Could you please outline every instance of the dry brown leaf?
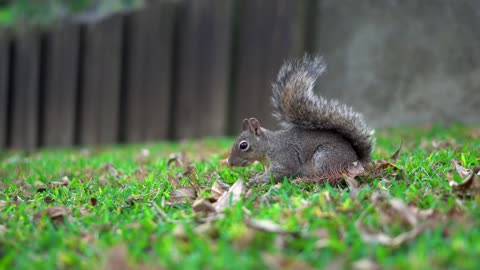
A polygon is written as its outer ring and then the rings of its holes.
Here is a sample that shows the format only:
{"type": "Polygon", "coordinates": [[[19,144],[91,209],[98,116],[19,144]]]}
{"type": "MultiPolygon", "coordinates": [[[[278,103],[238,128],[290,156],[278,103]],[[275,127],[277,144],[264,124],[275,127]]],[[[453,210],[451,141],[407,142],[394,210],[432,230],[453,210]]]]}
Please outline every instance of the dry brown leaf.
{"type": "Polygon", "coordinates": [[[98,201],[95,197],[91,197],[90,200],[90,204],[95,207],[98,203],[98,201]]]}
{"type": "Polygon", "coordinates": [[[196,187],[200,186],[199,178],[198,175],[197,170],[195,166],[188,166],[185,168],[185,172],[182,175],[182,176],[187,178],[191,187],[196,187]]]}
{"type": "Polygon", "coordinates": [[[363,258],[357,261],[352,264],[352,269],[357,270],[380,270],[381,268],[379,264],[377,262],[370,258],[363,258]]]}
{"type": "Polygon", "coordinates": [[[95,239],[95,235],[91,233],[87,232],[83,232],[82,234],[81,232],[81,240],[86,243],[89,244],[90,244],[94,243],[95,239]]]}
{"type": "Polygon", "coordinates": [[[288,234],[291,235],[296,234],[295,232],[291,232],[286,230],[282,228],[282,226],[270,220],[262,219],[246,219],[246,225],[251,228],[254,229],[261,231],[284,235],[288,234]]]}
{"type": "Polygon", "coordinates": [[[357,180],[356,181],[354,177],[348,175],[344,175],[344,177],[343,177],[345,181],[349,187],[349,188],[353,190],[353,189],[357,189],[359,186],[359,184],[357,180]]]}
{"type": "Polygon", "coordinates": [[[217,179],[213,185],[211,189],[211,196],[216,199],[219,199],[223,193],[228,192],[228,191],[230,187],[219,179],[217,179]]]}
{"type": "Polygon", "coordinates": [[[477,166],[470,173],[461,183],[458,183],[452,180],[449,184],[456,193],[460,195],[475,196],[480,193],[480,166],[477,166]]]}
{"type": "Polygon", "coordinates": [[[48,195],[45,197],[44,197],[43,201],[48,204],[52,203],[54,201],[52,197],[48,195]]]}
{"type": "Polygon", "coordinates": [[[118,172],[115,168],[112,163],[108,163],[103,166],[103,169],[109,172],[112,177],[116,178],[118,176],[118,172]]]}
{"type": "Polygon", "coordinates": [[[264,253],[263,255],[262,253],[262,258],[265,264],[267,265],[268,269],[283,270],[294,270],[298,269],[307,270],[314,269],[313,267],[306,262],[291,258],[286,257],[281,255],[276,255],[268,253],[264,253]]]}
{"type": "Polygon", "coordinates": [[[1,211],[6,207],[7,203],[5,200],[0,200],[0,211],[1,211]]]}
{"type": "Polygon", "coordinates": [[[146,148],[142,149],[141,149],[137,157],[138,161],[143,162],[141,163],[145,162],[145,161],[150,155],[150,150],[146,148]]]}
{"type": "Polygon", "coordinates": [[[46,191],[47,187],[42,181],[36,180],[34,184],[34,187],[37,192],[42,192],[46,191]]]}
{"type": "Polygon", "coordinates": [[[34,220],[38,220],[44,216],[48,217],[51,221],[54,226],[57,227],[64,224],[66,219],[69,214],[70,216],[70,212],[67,208],[60,206],[54,206],[42,211],[38,211],[34,216],[34,220]]]}
{"type": "Polygon", "coordinates": [[[431,216],[426,215],[413,207],[406,204],[401,200],[396,198],[388,199],[386,195],[378,192],[375,192],[372,196],[372,202],[374,205],[376,210],[381,214],[379,218],[389,222],[397,220],[407,224],[412,228],[408,231],[395,236],[391,236],[381,231],[373,232],[363,224],[363,219],[365,212],[359,217],[355,224],[355,226],[362,238],[365,242],[382,244],[383,245],[395,247],[400,245],[415,238],[423,232],[427,228],[431,225],[428,218],[431,216]]]}
{"type": "Polygon", "coordinates": [[[414,227],[409,231],[405,232],[393,237],[382,232],[371,232],[362,225],[357,222],[356,227],[360,235],[365,242],[370,243],[376,243],[388,246],[395,247],[399,246],[406,242],[414,239],[420,235],[428,226],[424,224],[414,227]]]}
{"type": "Polygon", "coordinates": [[[398,158],[403,145],[403,141],[402,140],[398,149],[390,158],[390,159],[392,162],[396,162],[398,158]]]}
{"type": "Polygon", "coordinates": [[[219,160],[217,166],[219,167],[217,168],[222,168],[229,167],[228,160],[228,158],[224,158],[224,159],[219,160]]]}
{"type": "Polygon", "coordinates": [[[0,224],[0,235],[3,234],[3,233],[8,231],[8,229],[4,224],[0,224]]]}
{"type": "Polygon", "coordinates": [[[451,162],[458,174],[463,178],[464,178],[470,175],[472,171],[472,170],[465,168],[462,166],[460,161],[456,159],[452,159],[451,162]]]}
{"type": "Polygon", "coordinates": [[[128,265],[127,256],[127,246],[124,244],[119,244],[121,245],[114,246],[108,253],[106,262],[104,270],[128,270],[132,268],[128,265]]]}
{"type": "Polygon", "coordinates": [[[167,161],[167,166],[170,166],[170,164],[174,163],[176,167],[180,167],[184,166],[185,163],[186,165],[185,159],[185,155],[182,153],[174,153],[170,154],[169,158],[167,161]]]}
{"type": "Polygon", "coordinates": [[[81,216],[84,216],[90,214],[90,210],[89,210],[85,208],[81,207],[77,209],[79,210],[81,216]]]}
{"type": "Polygon", "coordinates": [[[179,189],[175,190],[170,193],[170,200],[173,202],[179,202],[181,203],[186,201],[184,200],[186,200],[191,203],[196,199],[197,195],[196,189],[192,187],[184,187],[179,189]]]}
{"type": "Polygon", "coordinates": [[[212,222],[206,222],[195,227],[193,230],[196,234],[207,236],[212,239],[216,239],[220,236],[220,232],[218,228],[219,227],[214,226],[214,223],[212,222]]]}
{"type": "Polygon", "coordinates": [[[215,207],[208,199],[202,198],[198,200],[197,200],[193,203],[192,207],[195,213],[205,213],[207,214],[212,213],[216,213],[216,211],[215,207]]]}
{"type": "Polygon", "coordinates": [[[457,143],[455,139],[451,138],[450,139],[440,140],[437,139],[431,140],[422,139],[422,141],[420,147],[422,149],[434,151],[436,151],[440,149],[455,149],[460,146],[462,146],[457,143]]]}
{"type": "Polygon", "coordinates": [[[243,234],[239,237],[235,239],[234,240],[233,244],[236,248],[241,249],[245,249],[251,247],[254,241],[257,234],[257,231],[253,229],[247,227],[243,234]]]}
{"type": "Polygon", "coordinates": [[[68,186],[70,183],[70,181],[68,177],[67,176],[63,176],[65,177],[62,177],[61,181],[55,181],[48,183],[49,187],[54,188],[60,187],[63,186],[68,186]]]}
{"type": "Polygon", "coordinates": [[[356,161],[349,164],[350,165],[346,168],[347,174],[347,175],[353,177],[361,175],[365,172],[365,168],[363,163],[361,162],[356,161]]]}
{"type": "Polygon", "coordinates": [[[239,201],[243,192],[244,192],[244,186],[243,182],[241,178],[239,178],[232,186],[229,190],[228,192],[223,193],[217,201],[213,204],[215,208],[217,213],[223,212],[224,209],[228,207],[230,202],[233,205],[239,201]]]}
{"type": "Polygon", "coordinates": [[[315,247],[320,249],[328,246],[328,238],[329,240],[330,233],[327,229],[323,228],[317,228],[319,229],[315,229],[311,234],[311,236],[317,239],[315,243],[315,247]]]}
{"type": "Polygon", "coordinates": [[[390,167],[394,170],[399,170],[399,168],[394,164],[388,161],[384,160],[378,160],[374,162],[375,166],[376,166],[374,170],[376,171],[388,169],[386,168],[390,167]]]}
{"type": "Polygon", "coordinates": [[[182,223],[178,223],[175,227],[172,232],[176,239],[179,240],[184,241],[188,241],[189,239],[187,232],[184,225],[182,223]]]}

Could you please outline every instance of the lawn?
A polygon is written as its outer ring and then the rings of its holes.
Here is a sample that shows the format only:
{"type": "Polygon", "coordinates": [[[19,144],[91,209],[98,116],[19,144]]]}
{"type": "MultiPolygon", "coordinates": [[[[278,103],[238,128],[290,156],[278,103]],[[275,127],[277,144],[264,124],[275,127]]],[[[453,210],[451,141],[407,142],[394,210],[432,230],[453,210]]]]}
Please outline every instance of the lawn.
{"type": "Polygon", "coordinates": [[[479,269],[477,262],[480,246],[480,210],[478,206],[480,179],[473,170],[480,162],[480,128],[434,126],[429,128],[407,128],[378,131],[373,163],[346,177],[347,185],[307,183],[299,179],[284,179],[282,183],[248,188],[240,182],[263,169],[259,163],[246,168],[228,168],[224,161],[233,140],[228,138],[181,142],[58,150],[45,149],[34,153],[0,152],[0,269],[131,269],[189,269],[337,269],[342,268],[353,269],[479,269]],[[398,155],[394,155],[402,141],[403,145],[398,155]]]}

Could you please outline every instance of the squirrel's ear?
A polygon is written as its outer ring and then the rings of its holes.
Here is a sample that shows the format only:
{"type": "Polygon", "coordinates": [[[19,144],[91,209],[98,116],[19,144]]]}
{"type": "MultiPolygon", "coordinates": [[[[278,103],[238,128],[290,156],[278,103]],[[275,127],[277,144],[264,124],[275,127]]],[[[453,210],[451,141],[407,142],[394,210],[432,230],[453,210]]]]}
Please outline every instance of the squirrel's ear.
{"type": "Polygon", "coordinates": [[[242,123],[242,130],[245,131],[249,130],[250,126],[249,121],[247,118],[245,118],[242,123]]]}
{"type": "Polygon", "coordinates": [[[257,136],[259,136],[261,133],[262,132],[261,129],[259,122],[256,118],[250,118],[248,121],[250,125],[251,131],[251,132],[257,136]]]}

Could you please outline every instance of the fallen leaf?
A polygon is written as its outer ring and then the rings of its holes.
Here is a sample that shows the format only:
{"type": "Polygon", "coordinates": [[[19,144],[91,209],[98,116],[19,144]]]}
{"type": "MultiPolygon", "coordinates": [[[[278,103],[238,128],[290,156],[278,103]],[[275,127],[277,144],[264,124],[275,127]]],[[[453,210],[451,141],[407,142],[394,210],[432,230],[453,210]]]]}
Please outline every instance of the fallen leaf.
{"type": "Polygon", "coordinates": [[[63,176],[65,177],[62,177],[61,181],[54,181],[49,183],[49,185],[51,188],[55,188],[63,186],[68,186],[70,183],[70,181],[68,177],[67,176],[63,176]]]}
{"type": "Polygon", "coordinates": [[[90,214],[90,210],[89,210],[85,208],[81,207],[77,209],[79,210],[81,216],[84,216],[90,214]]]}
{"type": "Polygon", "coordinates": [[[327,229],[323,228],[319,228],[310,233],[312,237],[316,238],[315,247],[318,248],[323,248],[328,246],[330,233],[327,229]]]}
{"type": "Polygon", "coordinates": [[[114,246],[108,253],[106,262],[104,270],[127,270],[131,269],[129,265],[128,266],[127,255],[127,246],[124,244],[119,244],[121,245],[114,246]]]}
{"type": "MultiPolygon", "coordinates": [[[[355,223],[355,226],[361,237],[365,242],[372,243],[376,243],[388,246],[395,247],[402,245],[402,244],[415,238],[431,225],[432,221],[428,219],[428,216],[421,216],[419,211],[413,211],[414,208],[405,204],[402,200],[395,198],[390,199],[384,194],[376,191],[372,196],[371,200],[374,205],[376,210],[380,213],[380,218],[386,221],[391,222],[398,220],[409,225],[411,229],[395,236],[391,236],[381,231],[373,232],[364,225],[363,220],[366,212],[362,213],[355,223]]],[[[383,227],[388,227],[388,225],[384,225],[383,227]]]]}
{"type": "Polygon", "coordinates": [[[423,225],[417,226],[413,228],[409,231],[405,232],[393,237],[382,232],[370,232],[362,225],[356,222],[356,227],[361,237],[365,242],[370,243],[375,243],[384,245],[394,247],[400,246],[408,241],[412,240],[419,236],[428,226],[423,225]]]}
{"type": "Polygon", "coordinates": [[[384,160],[378,160],[373,163],[376,165],[376,166],[374,170],[376,171],[388,169],[386,168],[390,167],[394,170],[399,170],[399,168],[394,164],[388,161],[384,160]]]}
{"type": "Polygon", "coordinates": [[[224,168],[229,167],[228,160],[228,158],[224,158],[224,159],[219,160],[217,166],[218,164],[218,168],[224,168]]]}
{"type": "Polygon", "coordinates": [[[170,192],[170,200],[173,202],[185,202],[185,200],[186,200],[191,203],[195,200],[197,196],[196,189],[192,187],[184,187],[170,192]]]}
{"type": "Polygon", "coordinates": [[[220,180],[218,178],[213,185],[211,189],[211,196],[216,199],[220,198],[223,193],[228,192],[229,188],[229,186],[220,180]]]}
{"type": "Polygon", "coordinates": [[[398,158],[403,145],[403,141],[402,140],[398,149],[390,158],[390,159],[392,162],[396,162],[398,158]]]}
{"type": "Polygon", "coordinates": [[[208,199],[202,198],[198,200],[197,200],[193,203],[192,207],[195,213],[205,213],[207,214],[212,213],[216,213],[216,211],[215,207],[208,199]]]}
{"type": "Polygon", "coordinates": [[[282,228],[282,226],[270,220],[262,219],[246,219],[246,225],[251,228],[254,229],[261,231],[273,233],[286,235],[287,234],[291,235],[295,235],[298,233],[288,231],[282,228]]]}
{"type": "Polygon", "coordinates": [[[7,204],[8,203],[4,200],[0,200],[0,211],[2,211],[5,207],[7,204]]]}
{"type": "Polygon", "coordinates": [[[65,223],[65,219],[70,213],[70,212],[67,208],[60,206],[54,206],[42,211],[38,211],[34,216],[34,220],[38,220],[42,217],[45,216],[49,218],[54,226],[57,227],[64,224],[65,223]]]}
{"type": "Polygon", "coordinates": [[[81,240],[86,243],[88,244],[92,244],[95,240],[95,235],[91,233],[85,232],[84,231],[81,235],[81,240]]]}
{"type": "Polygon", "coordinates": [[[91,197],[90,200],[90,204],[95,207],[97,205],[98,201],[95,197],[91,197]]]}
{"type": "Polygon", "coordinates": [[[34,184],[34,187],[37,192],[42,192],[46,191],[47,186],[41,181],[37,180],[36,180],[34,184]]]}
{"type": "Polygon", "coordinates": [[[197,188],[200,185],[197,170],[195,166],[188,166],[185,168],[185,172],[182,175],[182,176],[187,178],[189,181],[190,186],[193,187],[197,188]]]}
{"type": "Polygon", "coordinates": [[[244,186],[243,182],[241,178],[239,178],[230,188],[228,192],[223,193],[215,203],[213,204],[215,208],[217,213],[223,212],[224,209],[228,207],[230,203],[233,205],[239,201],[243,192],[244,192],[244,186]]]}
{"type": "Polygon", "coordinates": [[[306,262],[291,258],[280,255],[276,255],[269,253],[264,253],[263,255],[262,253],[262,258],[268,269],[283,270],[294,270],[298,269],[307,270],[314,269],[313,267],[306,262]]]}
{"type": "Polygon", "coordinates": [[[61,218],[65,217],[68,213],[68,210],[64,207],[58,206],[54,206],[49,208],[46,210],[46,215],[52,219],[61,218]]]}
{"type": "Polygon", "coordinates": [[[8,231],[8,229],[4,224],[0,224],[0,235],[8,231]]]}
{"type": "Polygon", "coordinates": [[[472,170],[465,168],[462,166],[460,161],[456,159],[452,159],[451,162],[458,174],[463,178],[464,178],[470,175],[472,171],[472,170]]]}
{"type": "Polygon", "coordinates": [[[185,227],[182,223],[178,223],[175,227],[172,232],[173,236],[178,240],[184,241],[188,241],[189,239],[189,237],[185,228],[185,227]]]}
{"type": "Polygon", "coordinates": [[[353,189],[357,189],[359,186],[359,184],[357,180],[356,181],[354,177],[348,175],[344,175],[344,179],[347,184],[349,187],[349,188],[353,190],[353,189]]]}
{"type": "Polygon", "coordinates": [[[145,162],[145,161],[150,155],[150,150],[146,148],[142,149],[141,148],[139,155],[138,153],[137,159],[141,162],[145,162]]]}
{"type": "Polygon", "coordinates": [[[194,232],[200,235],[204,235],[207,236],[212,239],[216,239],[220,236],[220,232],[218,228],[219,227],[214,226],[214,223],[212,222],[207,222],[196,226],[193,230],[194,232]]]}
{"type": "Polygon", "coordinates": [[[449,184],[456,193],[463,196],[475,196],[480,193],[480,166],[476,166],[470,173],[461,183],[458,183],[452,180],[449,184]]]}
{"type": "Polygon", "coordinates": [[[355,161],[357,162],[354,162],[350,163],[346,169],[347,175],[353,177],[363,174],[365,171],[364,164],[361,162],[355,161]]]}
{"type": "Polygon", "coordinates": [[[52,203],[54,201],[52,197],[48,195],[45,197],[44,197],[43,201],[48,204],[52,203]]]}
{"type": "Polygon", "coordinates": [[[380,270],[381,268],[379,264],[377,262],[370,258],[363,258],[359,260],[354,262],[352,265],[352,269],[357,270],[380,270]]]}
{"type": "Polygon", "coordinates": [[[167,166],[170,166],[170,164],[174,163],[176,167],[180,167],[184,165],[185,163],[185,155],[182,153],[174,153],[170,154],[169,158],[167,161],[167,166]]]}

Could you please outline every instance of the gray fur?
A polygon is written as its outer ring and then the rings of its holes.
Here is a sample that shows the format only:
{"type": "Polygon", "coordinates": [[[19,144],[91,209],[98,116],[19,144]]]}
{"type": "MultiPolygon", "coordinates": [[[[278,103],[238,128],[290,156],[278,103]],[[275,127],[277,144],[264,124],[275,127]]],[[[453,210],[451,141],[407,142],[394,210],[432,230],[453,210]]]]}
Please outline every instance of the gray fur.
{"type": "Polygon", "coordinates": [[[264,174],[251,178],[249,183],[264,183],[272,180],[279,181],[285,177],[309,177],[338,180],[350,163],[357,161],[369,161],[373,145],[373,130],[369,129],[360,114],[355,112],[349,107],[334,100],[327,100],[313,94],[316,79],[325,71],[325,65],[319,57],[310,58],[306,56],[302,59],[287,63],[280,69],[276,83],[274,83],[272,100],[274,108],[274,114],[281,122],[285,128],[277,131],[272,131],[262,128],[256,118],[245,119],[242,124],[243,131],[238,137],[232,148],[228,163],[232,166],[246,166],[255,161],[261,161],[267,169],[264,174]],[[241,145],[245,146],[245,141],[249,147],[242,149],[241,145]]]}
{"type": "Polygon", "coordinates": [[[273,114],[281,123],[285,127],[298,126],[306,129],[325,130],[332,130],[341,134],[351,143],[358,155],[361,161],[369,161],[373,147],[374,141],[373,137],[374,131],[368,127],[360,113],[356,112],[350,107],[344,104],[340,104],[337,100],[327,100],[320,96],[315,95],[313,90],[317,79],[326,69],[326,65],[321,57],[312,57],[306,56],[301,59],[285,63],[280,70],[278,74],[277,80],[273,85],[272,103],[274,108],[273,114]]]}

